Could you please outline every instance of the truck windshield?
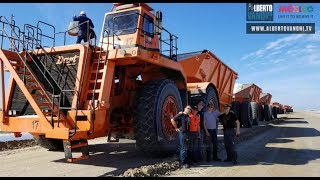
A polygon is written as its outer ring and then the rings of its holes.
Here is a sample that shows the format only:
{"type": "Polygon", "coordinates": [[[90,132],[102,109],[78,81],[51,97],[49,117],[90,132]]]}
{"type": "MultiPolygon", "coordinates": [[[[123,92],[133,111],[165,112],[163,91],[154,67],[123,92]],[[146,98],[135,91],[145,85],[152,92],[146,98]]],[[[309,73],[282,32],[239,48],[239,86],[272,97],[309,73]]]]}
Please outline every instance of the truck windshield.
{"type": "Polygon", "coordinates": [[[119,35],[132,34],[136,32],[138,20],[139,14],[138,16],[139,10],[131,10],[133,11],[129,11],[112,14],[107,15],[106,20],[105,18],[104,30],[105,30],[110,33],[105,35],[105,37],[108,36],[119,35]]]}

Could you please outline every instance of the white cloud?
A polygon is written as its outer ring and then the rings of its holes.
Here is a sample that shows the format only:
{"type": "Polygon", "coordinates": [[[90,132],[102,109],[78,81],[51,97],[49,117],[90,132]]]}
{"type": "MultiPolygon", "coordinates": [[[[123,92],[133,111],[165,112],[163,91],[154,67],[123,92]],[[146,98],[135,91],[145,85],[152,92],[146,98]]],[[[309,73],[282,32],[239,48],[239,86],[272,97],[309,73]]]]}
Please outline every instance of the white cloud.
{"type": "Polygon", "coordinates": [[[320,40],[320,31],[317,31],[316,33],[309,36],[308,37],[308,41],[315,42],[319,42],[320,40]]]}
{"type": "Polygon", "coordinates": [[[252,59],[262,57],[269,54],[270,52],[270,51],[283,49],[283,48],[291,46],[293,43],[305,36],[305,34],[295,34],[287,37],[281,38],[277,40],[266,44],[265,47],[258,50],[254,52],[248,54],[241,57],[240,60],[244,60],[248,59],[252,57],[252,59]]]}
{"type": "Polygon", "coordinates": [[[264,92],[270,92],[273,96],[272,101],[279,101],[280,103],[292,105],[297,109],[313,109],[320,108],[320,97],[317,95],[320,88],[320,84],[315,82],[320,82],[320,74],[317,69],[320,69],[320,47],[319,43],[320,39],[320,31],[317,31],[316,34],[310,35],[304,34],[290,35],[286,37],[277,39],[274,41],[267,43],[262,47],[250,53],[243,55],[240,59],[246,61],[244,71],[239,73],[239,81],[242,83],[249,83],[254,82],[262,88],[264,92]]]}

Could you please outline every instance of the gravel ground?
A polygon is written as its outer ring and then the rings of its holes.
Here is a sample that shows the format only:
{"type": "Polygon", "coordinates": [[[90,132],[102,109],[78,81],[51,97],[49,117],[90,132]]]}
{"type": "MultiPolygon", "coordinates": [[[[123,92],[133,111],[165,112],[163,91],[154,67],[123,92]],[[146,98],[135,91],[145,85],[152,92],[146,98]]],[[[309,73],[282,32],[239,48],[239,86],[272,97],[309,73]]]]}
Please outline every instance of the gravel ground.
{"type": "MultiPolygon", "coordinates": [[[[142,176],[167,176],[172,171],[172,173],[180,172],[180,170],[174,171],[178,169],[178,162],[176,157],[165,158],[165,159],[147,157],[144,153],[135,148],[135,141],[129,140],[121,139],[119,143],[107,143],[107,138],[105,137],[89,140],[90,158],[73,163],[67,163],[64,158],[64,153],[60,152],[48,151],[41,147],[36,145],[34,141],[27,140],[28,143],[24,143],[13,146],[3,145],[5,148],[14,150],[6,150],[0,152],[0,161],[7,166],[0,166],[0,176],[18,176],[22,177],[47,176],[57,176],[61,177],[66,176],[73,176],[77,177],[90,176],[94,177],[99,176],[105,177],[106,176],[135,176],[133,177],[142,176]],[[26,148],[17,149],[13,149],[17,146],[21,146],[26,148]],[[29,145],[33,147],[25,147],[29,145]],[[23,164],[21,166],[17,164],[23,164]]],[[[251,129],[241,128],[241,137],[237,140],[240,142],[255,136],[257,132],[264,134],[269,134],[267,130],[273,126],[263,125],[267,123],[260,123],[262,124],[251,129]]],[[[204,163],[204,164],[200,166],[208,167],[212,165],[204,163]]],[[[219,143],[219,149],[223,149],[223,144],[219,143]]],[[[222,142],[223,136],[219,135],[220,142],[222,142]]]]}
{"type": "MultiPolygon", "coordinates": [[[[172,177],[183,176],[190,177],[194,176],[198,177],[209,176],[234,176],[239,177],[243,176],[247,177],[254,176],[267,176],[271,177],[284,176],[312,176],[316,177],[320,175],[319,167],[320,163],[320,146],[319,142],[320,138],[320,115],[309,112],[297,112],[284,115],[284,119],[280,121],[276,121],[272,123],[272,128],[265,133],[260,133],[254,137],[241,142],[237,144],[238,158],[240,165],[234,166],[230,163],[218,162],[207,164],[202,164],[198,166],[187,169],[179,169],[165,176],[174,176],[172,177]]],[[[222,159],[226,157],[224,150],[219,152],[219,155],[222,159]]]]}

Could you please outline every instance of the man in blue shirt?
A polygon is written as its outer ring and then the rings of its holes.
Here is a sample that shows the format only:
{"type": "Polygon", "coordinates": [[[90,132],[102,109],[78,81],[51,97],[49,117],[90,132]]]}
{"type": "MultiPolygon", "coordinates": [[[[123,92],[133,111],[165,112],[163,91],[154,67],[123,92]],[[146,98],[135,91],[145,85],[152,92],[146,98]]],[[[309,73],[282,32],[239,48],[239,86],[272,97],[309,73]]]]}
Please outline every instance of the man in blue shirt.
{"type": "Polygon", "coordinates": [[[88,37],[90,30],[90,28],[94,28],[94,26],[90,18],[87,17],[85,12],[83,11],[81,11],[80,14],[80,16],[76,17],[75,15],[73,18],[74,21],[79,21],[79,25],[80,25],[76,43],[79,44],[80,44],[83,39],[85,43],[86,42],[88,41],[88,37]],[[89,26],[88,28],[88,23],[85,22],[87,21],[89,22],[89,26]],[[89,29],[89,33],[88,31],[89,29]]]}
{"type": "Polygon", "coordinates": [[[220,157],[219,159],[218,156],[218,140],[217,136],[218,126],[218,117],[221,113],[217,110],[215,110],[215,108],[213,104],[209,104],[208,106],[208,110],[204,113],[204,124],[205,136],[207,143],[207,160],[208,162],[211,161],[211,144],[212,146],[212,159],[215,161],[221,161],[220,157]]]}

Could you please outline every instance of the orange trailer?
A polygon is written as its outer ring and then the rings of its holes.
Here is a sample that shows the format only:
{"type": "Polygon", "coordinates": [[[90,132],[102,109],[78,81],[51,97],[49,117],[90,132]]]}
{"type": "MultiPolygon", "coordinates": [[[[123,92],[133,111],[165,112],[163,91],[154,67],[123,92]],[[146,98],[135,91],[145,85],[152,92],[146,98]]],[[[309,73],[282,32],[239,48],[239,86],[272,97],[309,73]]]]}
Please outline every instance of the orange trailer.
{"type": "Polygon", "coordinates": [[[281,104],[277,102],[273,102],[272,105],[272,106],[277,108],[277,114],[283,114],[284,112],[284,106],[281,104]]]}
{"type": "Polygon", "coordinates": [[[286,105],[284,105],[283,109],[284,107],[284,113],[291,112],[293,112],[293,110],[292,106],[286,105]]]}
{"type": "Polygon", "coordinates": [[[271,103],[272,95],[269,93],[261,93],[260,96],[259,103],[259,107],[261,111],[261,120],[264,121],[270,121],[272,118],[273,115],[275,119],[276,117],[277,119],[277,114],[273,107],[272,107],[271,103]]]}
{"type": "Polygon", "coordinates": [[[181,54],[177,56],[178,61],[182,66],[187,75],[187,85],[188,89],[191,99],[191,104],[195,104],[199,99],[199,94],[208,94],[206,97],[202,96],[201,99],[206,98],[207,105],[212,99],[215,106],[222,110],[223,105],[227,104],[231,104],[232,100],[232,94],[235,82],[237,78],[238,74],[229,67],[211,52],[207,50],[197,52],[181,54]]]}
{"type": "Polygon", "coordinates": [[[159,10],[154,15],[151,7],[144,3],[136,3],[130,4],[114,3],[113,7],[104,17],[100,40],[98,46],[90,44],[56,45],[55,38],[59,35],[67,35],[67,30],[56,34],[54,26],[40,21],[36,26],[26,24],[23,30],[11,23],[5,18],[0,20],[1,35],[1,43],[6,40],[11,48],[7,50],[1,45],[0,54],[0,66],[2,101],[2,110],[0,114],[0,130],[6,132],[14,132],[17,137],[23,132],[30,132],[42,146],[52,149],[64,149],[65,157],[70,163],[89,156],[88,140],[99,137],[108,136],[108,141],[117,141],[121,138],[135,139],[137,146],[146,153],[154,155],[173,153],[178,146],[177,134],[171,124],[170,119],[188,104],[196,103],[199,99],[204,99],[207,105],[211,100],[218,107],[231,103],[233,89],[237,74],[210,51],[203,51],[191,53],[178,54],[177,37],[162,27],[162,14],[159,10]],[[9,85],[8,89],[4,89],[4,70],[10,73],[9,85]],[[54,28],[52,35],[42,32],[41,24],[54,28]],[[74,158],[72,154],[73,150],[81,147],[82,156],[74,158]],[[44,44],[43,38],[47,38],[52,44],[44,44]]]}
{"type": "Polygon", "coordinates": [[[262,89],[253,83],[249,84],[243,84],[238,92],[234,93],[233,97],[232,108],[238,116],[242,125],[247,128],[253,127],[251,126],[253,125],[258,125],[258,121],[260,117],[259,108],[258,110],[258,105],[260,94],[262,91],[262,89]]]}

